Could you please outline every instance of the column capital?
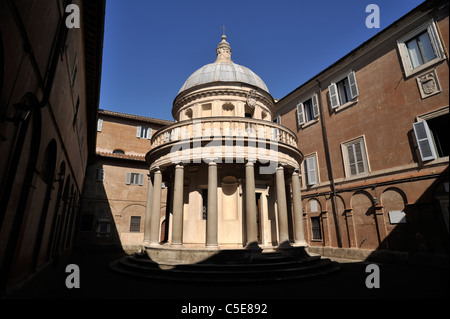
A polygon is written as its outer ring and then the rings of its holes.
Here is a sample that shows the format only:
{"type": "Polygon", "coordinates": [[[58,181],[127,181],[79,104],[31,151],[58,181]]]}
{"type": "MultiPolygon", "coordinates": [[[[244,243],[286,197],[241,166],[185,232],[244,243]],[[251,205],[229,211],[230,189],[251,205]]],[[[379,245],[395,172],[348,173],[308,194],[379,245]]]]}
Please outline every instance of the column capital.
{"type": "Polygon", "coordinates": [[[161,170],[159,166],[157,166],[150,169],[150,175],[152,172],[155,173],[159,172],[160,174],[161,170]]]}
{"type": "Polygon", "coordinates": [[[251,160],[247,161],[248,162],[244,165],[247,166],[254,166],[255,161],[249,161],[251,160]]]}

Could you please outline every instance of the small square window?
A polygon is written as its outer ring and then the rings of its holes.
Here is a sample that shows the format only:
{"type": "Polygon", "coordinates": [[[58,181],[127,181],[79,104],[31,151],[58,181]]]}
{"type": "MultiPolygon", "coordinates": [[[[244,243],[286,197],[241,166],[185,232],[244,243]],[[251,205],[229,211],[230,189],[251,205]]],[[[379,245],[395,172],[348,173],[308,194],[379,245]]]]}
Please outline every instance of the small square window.
{"type": "Polygon", "coordinates": [[[142,186],[144,182],[144,174],[128,172],[126,176],[126,184],[129,185],[137,185],[142,186]]]}
{"type": "Polygon", "coordinates": [[[136,137],[140,138],[151,139],[152,133],[152,128],[149,127],[137,126],[137,130],[136,137]]]}
{"type": "Polygon", "coordinates": [[[141,217],[139,216],[131,216],[130,225],[130,232],[140,232],[141,217]]]}
{"type": "Polygon", "coordinates": [[[330,99],[331,104],[331,108],[336,109],[340,106],[347,104],[348,105],[352,104],[348,102],[354,101],[359,94],[359,92],[356,80],[356,76],[354,70],[346,76],[337,81],[330,84],[328,88],[330,99]]]}

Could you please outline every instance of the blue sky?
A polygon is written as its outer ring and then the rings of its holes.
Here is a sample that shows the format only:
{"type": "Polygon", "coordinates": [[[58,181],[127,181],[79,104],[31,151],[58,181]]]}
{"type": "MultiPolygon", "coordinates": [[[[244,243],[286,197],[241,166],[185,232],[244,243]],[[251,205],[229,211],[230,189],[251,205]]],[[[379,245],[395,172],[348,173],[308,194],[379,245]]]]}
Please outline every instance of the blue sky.
{"type": "Polygon", "coordinates": [[[171,110],[173,101],[179,90],[190,75],[202,66],[215,61],[216,55],[215,50],[221,39],[222,32],[221,27],[225,24],[227,39],[232,49],[232,62],[248,67],[262,78],[274,99],[280,99],[420,4],[424,0],[344,0],[340,1],[260,0],[163,0],[107,0],[106,9],[100,108],[114,111],[172,120],[171,110]],[[365,23],[367,15],[366,6],[372,3],[378,5],[380,13],[380,28],[367,28],[365,23]]]}

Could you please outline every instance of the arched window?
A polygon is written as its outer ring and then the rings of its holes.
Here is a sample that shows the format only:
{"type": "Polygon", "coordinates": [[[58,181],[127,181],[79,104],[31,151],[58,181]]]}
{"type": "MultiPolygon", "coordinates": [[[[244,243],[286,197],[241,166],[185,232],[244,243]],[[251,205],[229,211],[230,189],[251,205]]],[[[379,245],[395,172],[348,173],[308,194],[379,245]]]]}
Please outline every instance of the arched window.
{"type": "Polygon", "coordinates": [[[113,152],[113,154],[125,154],[125,152],[124,151],[119,149],[115,149],[113,152]]]}

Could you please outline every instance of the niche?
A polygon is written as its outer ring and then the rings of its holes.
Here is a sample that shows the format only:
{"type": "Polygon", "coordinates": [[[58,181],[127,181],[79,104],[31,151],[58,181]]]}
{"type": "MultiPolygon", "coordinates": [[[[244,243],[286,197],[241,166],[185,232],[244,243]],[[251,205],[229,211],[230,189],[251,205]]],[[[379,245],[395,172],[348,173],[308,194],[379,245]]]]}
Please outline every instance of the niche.
{"type": "Polygon", "coordinates": [[[234,109],[235,109],[233,104],[228,102],[228,103],[223,104],[222,109],[222,115],[225,116],[234,116],[234,109]]]}

